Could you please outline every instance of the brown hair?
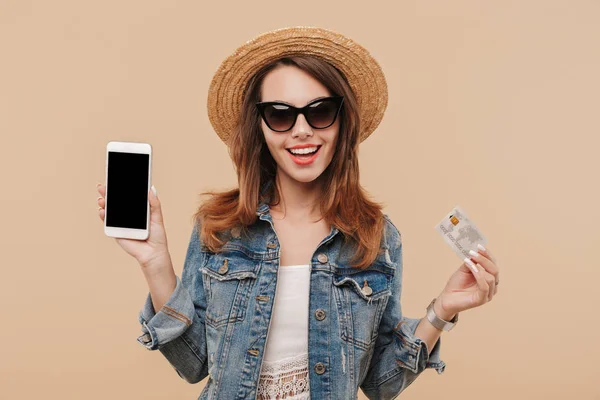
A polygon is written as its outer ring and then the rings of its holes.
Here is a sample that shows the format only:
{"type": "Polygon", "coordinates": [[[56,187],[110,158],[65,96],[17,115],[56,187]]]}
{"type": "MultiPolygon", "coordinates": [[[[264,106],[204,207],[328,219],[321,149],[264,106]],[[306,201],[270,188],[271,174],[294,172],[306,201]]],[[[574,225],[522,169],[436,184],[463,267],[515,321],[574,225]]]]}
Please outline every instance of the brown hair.
{"type": "Polygon", "coordinates": [[[319,177],[323,183],[320,204],[322,217],[328,224],[336,226],[344,236],[346,241],[353,240],[357,248],[351,263],[354,268],[363,268],[372,264],[378,254],[384,227],[382,209],[384,204],[373,202],[359,182],[358,152],[360,124],[357,100],[343,73],[325,60],[312,56],[298,55],[278,59],[260,69],[247,84],[239,121],[227,144],[238,178],[239,187],[223,192],[207,191],[200,194],[213,196],[200,205],[193,218],[199,225],[203,242],[212,252],[218,252],[225,242],[220,233],[237,226],[244,228],[254,223],[257,218],[256,212],[259,202],[265,201],[271,206],[279,203],[279,195],[275,179],[277,165],[266,144],[262,130],[260,117],[255,108],[255,103],[260,101],[261,86],[265,76],[276,67],[283,65],[293,65],[305,71],[321,82],[334,95],[344,95],[344,102],[339,117],[340,121],[337,145],[331,162],[319,177]],[[263,187],[268,188],[264,193],[259,192],[263,187]]]}

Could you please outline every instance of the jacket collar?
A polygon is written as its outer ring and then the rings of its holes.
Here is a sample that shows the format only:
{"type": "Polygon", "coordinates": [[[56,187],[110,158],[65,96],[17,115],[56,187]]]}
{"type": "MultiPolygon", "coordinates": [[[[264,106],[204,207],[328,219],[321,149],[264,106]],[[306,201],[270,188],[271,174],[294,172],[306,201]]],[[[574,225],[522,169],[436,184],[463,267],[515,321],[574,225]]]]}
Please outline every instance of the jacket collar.
{"type": "Polygon", "coordinates": [[[268,213],[269,209],[269,207],[267,203],[263,201],[264,202],[260,202],[257,208],[256,213],[257,216],[268,213]]]}

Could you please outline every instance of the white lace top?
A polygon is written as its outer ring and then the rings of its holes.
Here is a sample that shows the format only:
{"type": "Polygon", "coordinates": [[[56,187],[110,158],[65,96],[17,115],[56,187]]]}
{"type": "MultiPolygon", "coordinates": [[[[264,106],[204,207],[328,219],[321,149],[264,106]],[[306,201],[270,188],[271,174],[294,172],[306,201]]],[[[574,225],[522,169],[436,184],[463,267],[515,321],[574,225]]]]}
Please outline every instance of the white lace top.
{"type": "Polygon", "coordinates": [[[257,400],[306,400],[310,399],[309,390],[308,367],[308,318],[310,270],[308,265],[279,266],[273,312],[268,334],[257,393],[257,400]]]}

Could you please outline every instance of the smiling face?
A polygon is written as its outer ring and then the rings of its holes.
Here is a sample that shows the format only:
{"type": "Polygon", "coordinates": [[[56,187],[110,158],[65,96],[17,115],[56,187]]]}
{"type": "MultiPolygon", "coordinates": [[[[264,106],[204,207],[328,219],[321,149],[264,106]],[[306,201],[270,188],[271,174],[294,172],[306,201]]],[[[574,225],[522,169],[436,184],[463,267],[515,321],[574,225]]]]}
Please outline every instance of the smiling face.
{"type": "MultiPolygon", "coordinates": [[[[309,125],[304,115],[299,114],[293,128],[286,132],[278,132],[271,130],[261,117],[261,125],[265,140],[271,154],[278,166],[278,173],[282,179],[290,178],[298,182],[308,183],[313,181],[320,176],[332,160],[336,146],[340,121],[340,114],[332,125],[324,129],[315,129],[309,125]],[[293,156],[288,149],[294,147],[307,145],[316,146],[318,150],[316,154],[309,158],[305,157],[298,158],[293,156]]],[[[261,102],[280,101],[300,108],[320,97],[327,97],[332,95],[326,87],[308,73],[294,66],[281,66],[268,73],[264,78],[261,89],[261,102]]],[[[305,151],[313,149],[309,148],[305,151]]]]}

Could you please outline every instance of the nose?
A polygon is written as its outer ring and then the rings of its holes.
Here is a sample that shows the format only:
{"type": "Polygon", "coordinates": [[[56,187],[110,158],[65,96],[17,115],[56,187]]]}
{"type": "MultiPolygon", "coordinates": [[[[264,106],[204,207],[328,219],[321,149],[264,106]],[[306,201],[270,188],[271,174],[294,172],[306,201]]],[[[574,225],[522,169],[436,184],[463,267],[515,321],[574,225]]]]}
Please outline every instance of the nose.
{"type": "Polygon", "coordinates": [[[312,136],[313,132],[312,133],[312,128],[308,123],[306,120],[305,116],[303,114],[299,114],[296,121],[295,126],[294,124],[292,136],[296,137],[297,136],[301,135],[306,136],[312,136]]]}

